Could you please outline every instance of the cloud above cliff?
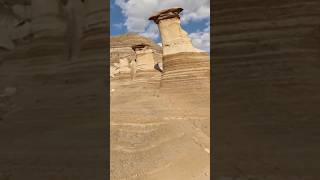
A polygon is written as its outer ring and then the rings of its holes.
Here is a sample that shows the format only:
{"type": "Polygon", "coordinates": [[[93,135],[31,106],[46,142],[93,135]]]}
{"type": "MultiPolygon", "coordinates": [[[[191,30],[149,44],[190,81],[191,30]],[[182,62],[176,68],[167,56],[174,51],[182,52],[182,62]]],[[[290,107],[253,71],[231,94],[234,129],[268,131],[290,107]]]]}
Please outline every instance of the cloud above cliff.
{"type": "Polygon", "coordinates": [[[208,52],[210,51],[210,26],[208,22],[207,25],[207,26],[203,31],[199,30],[190,34],[189,37],[191,38],[193,46],[197,47],[196,48],[204,50],[208,52]]]}
{"type": "MultiPolygon", "coordinates": [[[[182,7],[184,10],[181,14],[181,19],[182,25],[189,25],[191,26],[193,22],[206,21],[208,22],[210,17],[210,1],[208,0],[152,0],[115,0],[115,4],[120,7],[121,11],[125,18],[124,21],[124,25],[129,32],[137,32],[145,36],[149,37],[153,39],[159,39],[159,34],[157,26],[152,22],[148,20],[151,15],[160,10],[176,6],[182,7]]],[[[198,29],[197,33],[188,31],[189,35],[193,34],[191,37],[195,46],[202,43],[206,38],[208,33],[203,29],[198,29]],[[199,37],[201,39],[195,39],[199,37]]]]}

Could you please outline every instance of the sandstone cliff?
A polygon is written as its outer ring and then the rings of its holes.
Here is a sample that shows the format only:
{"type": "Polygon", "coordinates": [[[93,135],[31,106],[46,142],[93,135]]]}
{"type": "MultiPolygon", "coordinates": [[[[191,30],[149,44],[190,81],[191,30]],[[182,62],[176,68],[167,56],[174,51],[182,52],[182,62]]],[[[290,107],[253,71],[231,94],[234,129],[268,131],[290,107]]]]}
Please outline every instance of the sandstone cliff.
{"type": "MultiPolygon", "coordinates": [[[[70,27],[68,16],[65,16],[63,8],[56,0],[35,0],[27,1],[21,0],[7,1],[10,7],[16,3],[31,8],[33,15],[29,21],[32,31],[32,35],[25,39],[11,35],[9,40],[15,44],[13,49],[4,48],[0,54],[0,155],[0,179],[81,179],[85,180],[92,179],[105,179],[104,175],[107,170],[105,160],[105,135],[107,130],[105,122],[107,97],[105,79],[107,60],[107,53],[105,40],[107,39],[106,1],[79,1],[84,8],[82,12],[86,15],[83,19],[89,18],[91,19],[82,25],[85,30],[80,36],[72,36],[74,42],[70,44],[67,32],[65,28],[70,27]],[[74,44],[78,44],[79,53],[75,52],[73,48],[74,44]],[[105,39],[100,38],[102,33],[105,39]]],[[[0,34],[1,39],[6,34],[0,34]]],[[[3,15],[0,11],[0,20],[3,15]]],[[[74,23],[78,20],[70,20],[74,23]]]]}
{"type": "MultiPolygon", "coordinates": [[[[157,180],[169,179],[182,180],[206,180],[210,179],[210,113],[210,93],[209,89],[210,79],[210,63],[208,53],[200,52],[192,47],[190,40],[185,32],[180,34],[181,30],[178,14],[174,14],[175,19],[171,26],[159,26],[159,28],[164,28],[173,29],[172,34],[162,37],[168,44],[169,52],[162,57],[163,69],[163,74],[155,70],[144,73],[137,73],[136,79],[132,81],[128,78],[112,79],[111,82],[110,108],[111,120],[110,124],[111,136],[111,142],[110,147],[111,151],[110,174],[112,180],[121,179],[136,180],[140,179],[157,180]]],[[[172,16],[164,16],[164,18],[169,18],[172,16]]],[[[176,11],[175,7],[172,11],[176,11]]]]}
{"type": "Polygon", "coordinates": [[[320,72],[319,67],[320,53],[320,18],[319,14],[320,2],[316,0],[270,0],[266,1],[258,0],[243,1],[223,0],[213,2],[213,36],[212,40],[213,50],[213,100],[213,112],[214,125],[213,133],[215,138],[214,147],[216,154],[214,161],[216,179],[232,178],[241,179],[270,179],[274,180],[293,179],[318,179],[319,145],[315,143],[319,136],[319,120],[320,89],[319,78],[320,72]]]}
{"type": "Polygon", "coordinates": [[[111,55],[110,62],[111,64],[119,61],[119,58],[128,57],[132,57],[134,52],[133,51],[131,47],[135,45],[143,43],[149,45],[155,52],[156,63],[157,62],[162,62],[162,47],[157,44],[152,40],[136,33],[128,33],[123,35],[113,36],[110,39],[110,57],[111,55]]]}

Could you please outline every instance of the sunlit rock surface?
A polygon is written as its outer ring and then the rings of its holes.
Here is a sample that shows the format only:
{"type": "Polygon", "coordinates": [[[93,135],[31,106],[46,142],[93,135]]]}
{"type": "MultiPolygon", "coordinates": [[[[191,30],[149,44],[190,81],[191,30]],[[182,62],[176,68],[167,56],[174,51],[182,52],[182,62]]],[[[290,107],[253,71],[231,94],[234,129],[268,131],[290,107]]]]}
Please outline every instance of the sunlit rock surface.
{"type": "Polygon", "coordinates": [[[163,10],[155,14],[149,18],[149,20],[153,20],[158,26],[161,37],[163,50],[163,55],[176,54],[174,53],[185,52],[202,52],[202,51],[198,49],[193,47],[191,40],[188,36],[187,32],[182,29],[179,14],[179,13],[184,9],[176,7],[178,8],[171,8],[163,10]]]}
{"type": "Polygon", "coordinates": [[[137,59],[138,68],[137,73],[147,71],[154,71],[154,64],[162,62],[162,48],[157,44],[150,39],[142,36],[135,33],[130,33],[122,35],[116,36],[112,36],[110,40],[110,72],[111,78],[128,77],[130,76],[130,62],[135,59],[137,59]],[[146,47],[136,52],[133,49],[133,47],[140,44],[144,44],[146,47]]]}
{"type": "MultiPolygon", "coordinates": [[[[136,78],[132,81],[128,76],[127,78],[111,79],[110,89],[111,139],[111,179],[118,180],[118,179],[137,180],[141,179],[156,180],[170,179],[179,180],[210,180],[210,90],[209,85],[210,77],[209,58],[208,53],[198,51],[193,49],[191,53],[188,48],[179,49],[179,47],[173,47],[182,51],[186,49],[187,52],[173,53],[162,56],[163,69],[163,73],[155,70],[137,72],[136,78]]],[[[167,37],[169,42],[171,37],[167,37]]],[[[184,42],[180,42],[182,46],[184,42]]],[[[151,57],[149,61],[153,61],[151,57]]]]}

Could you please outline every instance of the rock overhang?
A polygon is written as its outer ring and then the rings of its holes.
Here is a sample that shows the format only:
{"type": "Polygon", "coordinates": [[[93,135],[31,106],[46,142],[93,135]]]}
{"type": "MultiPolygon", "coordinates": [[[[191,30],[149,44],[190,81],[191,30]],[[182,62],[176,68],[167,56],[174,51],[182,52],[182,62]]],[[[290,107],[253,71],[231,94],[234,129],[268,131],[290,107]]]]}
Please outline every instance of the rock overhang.
{"type": "Polygon", "coordinates": [[[183,8],[177,7],[174,7],[170,8],[164,9],[156,13],[151,16],[150,16],[148,20],[152,20],[157,24],[158,24],[160,20],[172,18],[180,18],[179,14],[183,11],[183,8]]]}
{"type": "Polygon", "coordinates": [[[150,45],[143,43],[139,44],[136,44],[132,46],[132,48],[134,51],[141,50],[145,48],[149,48],[150,46],[150,45]]]}

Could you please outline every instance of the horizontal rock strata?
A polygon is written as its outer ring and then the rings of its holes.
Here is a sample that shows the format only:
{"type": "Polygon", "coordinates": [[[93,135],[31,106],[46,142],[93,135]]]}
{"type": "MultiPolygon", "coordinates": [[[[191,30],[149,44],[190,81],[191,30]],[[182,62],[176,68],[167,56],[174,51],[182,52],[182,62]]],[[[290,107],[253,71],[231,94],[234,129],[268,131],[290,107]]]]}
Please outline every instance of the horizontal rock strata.
{"type": "MultiPolygon", "coordinates": [[[[33,0],[26,4],[21,0],[5,1],[9,3],[17,3],[33,7],[33,16],[29,19],[33,35],[28,36],[28,39],[21,39],[17,36],[10,40],[15,44],[14,49],[4,49],[0,47],[0,140],[1,144],[0,153],[0,179],[77,179],[81,180],[96,179],[105,179],[106,170],[105,153],[105,137],[106,127],[105,120],[107,108],[106,103],[107,96],[105,80],[107,63],[106,41],[96,40],[100,35],[92,32],[98,28],[87,29],[91,34],[86,33],[84,39],[77,44],[84,44],[85,53],[81,48],[82,55],[75,59],[67,59],[69,46],[66,31],[70,25],[67,17],[63,15],[60,1],[51,0],[45,1],[33,0]],[[89,39],[95,43],[87,43],[89,39]]],[[[99,21],[106,22],[106,6],[103,7],[99,21]]],[[[90,8],[88,4],[84,4],[91,14],[95,9],[90,8]]],[[[100,27],[106,32],[106,27],[100,27]]],[[[93,4],[98,1],[89,1],[93,4]]],[[[88,10],[83,10],[86,15],[88,10]]],[[[104,34],[106,40],[108,35],[104,34]]]]}
{"type": "Polygon", "coordinates": [[[317,163],[320,146],[315,143],[319,138],[318,107],[320,103],[319,63],[320,55],[320,16],[319,12],[320,2],[316,0],[298,0],[262,1],[256,0],[236,1],[229,0],[225,1],[214,1],[213,6],[213,36],[212,40],[214,59],[213,79],[214,85],[213,95],[214,101],[213,105],[215,124],[214,135],[215,139],[216,163],[216,179],[231,178],[244,178],[281,180],[286,179],[317,179],[319,175],[317,163]]]}
{"type": "Polygon", "coordinates": [[[168,93],[183,94],[187,95],[188,94],[200,94],[205,92],[209,94],[210,76],[210,62],[209,57],[207,53],[186,52],[184,53],[180,53],[164,56],[163,60],[164,72],[162,76],[161,83],[161,91],[168,93]]]}
{"type": "Polygon", "coordinates": [[[195,126],[192,119],[199,119],[199,117],[190,116],[191,112],[182,107],[184,106],[176,101],[172,102],[166,97],[159,94],[159,89],[161,77],[158,71],[143,74],[139,73],[134,81],[122,79],[113,79],[111,82],[111,104],[110,108],[111,114],[111,133],[111,157],[111,169],[110,175],[111,179],[146,179],[155,180],[175,178],[176,179],[208,179],[210,173],[208,168],[209,160],[210,147],[207,135],[200,130],[196,130],[200,126],[195,126]]]}

